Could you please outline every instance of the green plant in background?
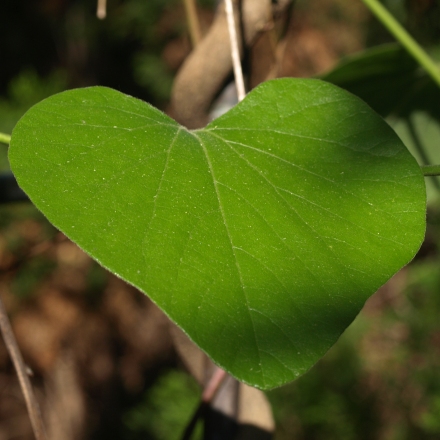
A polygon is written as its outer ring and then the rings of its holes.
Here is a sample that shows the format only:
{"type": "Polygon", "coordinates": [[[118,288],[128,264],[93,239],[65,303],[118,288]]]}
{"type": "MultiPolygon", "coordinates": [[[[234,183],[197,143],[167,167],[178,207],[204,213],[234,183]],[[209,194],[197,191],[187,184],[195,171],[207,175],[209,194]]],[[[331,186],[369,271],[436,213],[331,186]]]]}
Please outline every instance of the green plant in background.
{"type": "Polygon", "coordinates": [[[134,69],[136,81],[141,85],[154,91],[155,98],[162,102],[169,98],[172,87],[173,79],[172,73],[167,69],[159,58],[154,56],[141,53],[136,56],[134,60],[134,69]],[[156,78],[161,78],[161,81],[160,81],[156,78]]]}
{"type": "MultiPolygon", "coordinates": [[[[200,399],[200,388],[193,378],[180,371],[173,370],[164,372],[157,380],[141,402],[124,415],[125,425],[130,429],[124,440],[133,440],[149,438],[160,440],[179,440],[186,425],[198,406],[200,399]]],[[[202,439],[200,428],[192,435],[192,440],[202,439]]]]}

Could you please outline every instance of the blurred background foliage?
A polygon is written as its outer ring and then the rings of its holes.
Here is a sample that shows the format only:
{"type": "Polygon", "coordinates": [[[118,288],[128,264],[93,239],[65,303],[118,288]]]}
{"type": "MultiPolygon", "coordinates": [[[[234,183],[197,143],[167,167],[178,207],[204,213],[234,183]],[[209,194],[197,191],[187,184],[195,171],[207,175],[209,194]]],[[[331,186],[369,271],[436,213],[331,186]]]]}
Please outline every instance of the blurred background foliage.
{"type": "MultiPolygon", "coordinates": [[[[0,207],[0,287],[27,362],[34,369],[37,384],[58,369],[57,359],[69,348],[82,375],[76,386],[83,391],[80,395],[67,388],[65,379],[62,390],[84,403],[94,415],[89,417],[83,438],[136,440],[141,439],[173,440],[179,438],[200,397],[200,390],[187,374],[175,368],[180,365],[167,340],[153,329],[164,325],[149,302],[100,268],[45,221],[29,203],[0,207]]],[[[440,438],[440,210],[438,206],[438,182],[430,186],[427,238],[415,260],[370,299],[362,313],[329,353],[311,371],[292,384],[268,393],[277,423],[276,440],[322,440],[403,440],[440,438]]],[[[107,20],[100,21],[95,18],[95,3],[88,0],[1,0],[0,5],[0,131],[10,133],[20,116],[32,105],[50,95],[68,88],[101,84],[144,99],[167,112],[174,75],[191,50],[183,4],[177,0],[109,0],[107,20]]],[[[284,76],[320,75],[362,96],[391,123],[421,161],[440,163],[440,94],[418,68],[399,48],[389,46],[349,57],[356,52],[393,41],[384,27],[370,16],[359,0],[297,0],[281,37],[285,45],[280,73],[284,76]]],[[[384,4],[436,58],[440,51],[440,3],[436,0],[383,0],[384,4]]],[[[0,349],[0,438],[32,439],[14,373],[3,345],[0,349]]],[[[258,72],[267,66],[267,46],[259,39],[250,52],[245,68],[254,82],[265,77],[258,72]]],[[[198,0],[198,12],[203,32],[208,29],[214,14],[215,0],[198,0]]],[[[0,168],[7,171],[6,147],[0,151],[0,168]]],[[[50,388],[45,381],[44,394],[50,396],[50,388]]]]}

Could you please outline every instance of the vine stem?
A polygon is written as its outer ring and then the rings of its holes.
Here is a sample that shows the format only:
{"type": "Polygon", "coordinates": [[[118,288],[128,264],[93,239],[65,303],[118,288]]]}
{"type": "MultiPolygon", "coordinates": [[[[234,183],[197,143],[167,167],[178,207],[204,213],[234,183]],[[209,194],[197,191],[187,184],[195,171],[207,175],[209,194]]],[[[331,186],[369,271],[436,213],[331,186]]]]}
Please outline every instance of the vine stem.
{"type": "Polygon", "coordinates": [[[227,374],[224,370],[219,367],[215,367],[215,369],[211,377],[202,394],[202,401],[207,404],[211,403],[219,389],[222,384],[226,378],[227,374]]]}
{"type": "Polygon", "coordinates": [[[199,20],[198,20],[196,4],[196,0],[184,0],[184,3],[186,14],[191,42],[193,47],[196,47],[201,41],[202,37],[199,20]]]}
{"type": "Polygon", "coordinates": [[[237,91],[238,101],[242,101],[246,94],[244,85],[244,81],[242,69],[241,64],[240,54],[235,22],[233,5],[232,0],[225,0],[225,7],[227,18],[228,28],[230,40],[231,48],[231,52],[234,74],[237,91]]]}
{"type": "Polygon", "coordinates": [[[8,145],[10,144],[11,136],[0,132],[0,143],[3,143],[8,145]]]}
{"type": "Polygon", "coordinates": [[[434,61],[429,56],[426,52],[414,39],[395,18],[378,0],[362,0],[367,7],[396,38],[426,71],[437,84],[440,88],[440,70],[434,61]]]}
{"type": "Polygon", "coordinates": [[[211,377],[205,387],[203,391],[201,400],[199,405],[190,421],[185,429],[181,440],[190,440],[197,424],[198,420],[205,416],[206,411],[224,382],[228,375],[224,370],[216,366],[214,371],[211,377]]]}
{"type": "Polygon", "coordinates": [[[440,176],[440,165],[424,165],[426,166],[421,166],[421,169],[424,176],[440,176]]]}
{"type": "Polygon", "coordinates": [[[15,338],[5,309],[2,301],[0,298],[0,328],[6,346],[15,368],[24,397],[36,440],[47,440],[46,432],[40,411],[38,403],[32,390],[32,387],[27,373],[27,369],[15,338]]]}

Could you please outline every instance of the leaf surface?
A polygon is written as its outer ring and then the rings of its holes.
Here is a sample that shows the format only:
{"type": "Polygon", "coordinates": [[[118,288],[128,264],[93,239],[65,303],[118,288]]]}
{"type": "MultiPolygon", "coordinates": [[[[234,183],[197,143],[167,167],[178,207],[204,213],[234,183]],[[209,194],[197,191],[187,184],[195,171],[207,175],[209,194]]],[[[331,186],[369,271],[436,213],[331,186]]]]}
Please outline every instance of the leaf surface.
{"type": "MultiPolygon", "coordinates": [[[[346,89],[366,101],[372,108],[384,117],[400,137],[410,151],[421,165],[435,164],[440,162],[440,150],[439,146],[440,132],[440,89],[428,74],[420,68],[417,62],[399,44],[387,44],[366,50],[346,58],[333,69],[320,78],[346,89]]],[[[428,177],[427,182],[427,191],[429,204],[438,204],[440,195],[440,177],[428,177]]]]}
{"type": "Polygon", "coordinates": [[[10,163],[19,183],[50,221],[104,266],[150,296],[215,362],[244,382],[265,389],[281,385],[303,374],[325,353],[359,312],[366,299],[414,256],[423,239],[425,227],[425,186],[419,167],[390,127],[361,100],[337,87],[318,80],[283,79],[267,82],[252,91],[245,100],[202,130],[189,131],[149,105],[110,89],[98,87],[68,91],[54,96],[33,107],[14,128],[10,150],[10,163]]]}

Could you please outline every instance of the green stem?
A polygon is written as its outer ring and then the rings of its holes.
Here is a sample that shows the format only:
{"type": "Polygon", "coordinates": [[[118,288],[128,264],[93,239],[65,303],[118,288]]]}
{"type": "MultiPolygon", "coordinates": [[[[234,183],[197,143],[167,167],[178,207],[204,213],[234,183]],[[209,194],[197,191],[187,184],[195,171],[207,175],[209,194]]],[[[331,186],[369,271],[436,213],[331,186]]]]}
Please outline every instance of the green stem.
{"type": "Polygon", "coordinates": [[[440,165],[427,165],[425,166],[421,166],[421,170],[422,170],[424,176],[440,176],[440,165]]]}
{"type": "Polygon", "coordinates": [[[11,136],[0,132],[0,143],[3,143],[9,145],[11,138],[11,136]]]}
{"type": "Polygon", "coordinates": [[[433,60],[429,56],[425,51],[402,26],[378,0],[362,0],[369,9],[396,38],[417,61],[440,87],[440,70],[433,60]]]}

